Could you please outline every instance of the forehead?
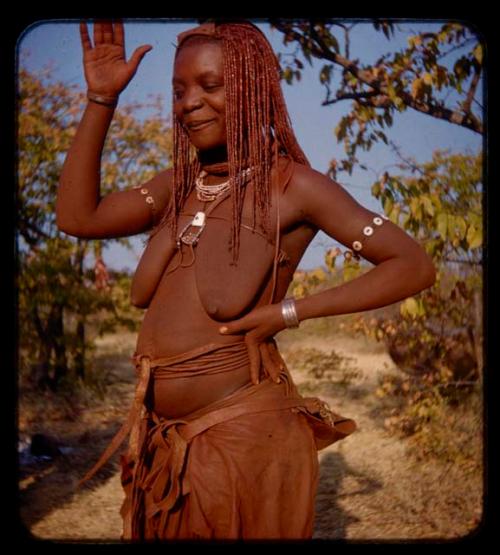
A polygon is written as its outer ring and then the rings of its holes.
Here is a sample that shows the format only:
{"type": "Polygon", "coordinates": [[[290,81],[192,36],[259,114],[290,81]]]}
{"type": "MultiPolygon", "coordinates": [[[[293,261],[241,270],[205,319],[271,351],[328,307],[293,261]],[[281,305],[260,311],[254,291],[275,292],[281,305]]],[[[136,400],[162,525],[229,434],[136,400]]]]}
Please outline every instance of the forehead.
{"type": "Polygon", "coordinates": [[[186,42],[177,53],[174,64],[173,81],[184,80],[192,76],[204,73],[211,73],[223,75],[223,57],[221,45],[215,42],[192,43],[186,42]]]}

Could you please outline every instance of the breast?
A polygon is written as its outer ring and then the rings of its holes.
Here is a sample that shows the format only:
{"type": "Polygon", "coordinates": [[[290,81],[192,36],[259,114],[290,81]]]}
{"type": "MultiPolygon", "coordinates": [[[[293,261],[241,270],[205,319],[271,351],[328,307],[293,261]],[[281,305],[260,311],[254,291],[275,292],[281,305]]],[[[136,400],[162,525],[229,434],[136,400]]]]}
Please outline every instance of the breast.
{"type": "Polygon", "coordinates": [[[229,249],[230,227],[227,221],[211,219],[205,228],[196,249],[196,259],[195,266],[196,282],[200,301],[209,316],[216,320],[225,321],[240,317],[256,303],[272,275],[274,255],[274,246],[262,236],[245,229],[240,230],[240,241],[239,256],[236,264],[232,264],[232,254],[229,249]]]}

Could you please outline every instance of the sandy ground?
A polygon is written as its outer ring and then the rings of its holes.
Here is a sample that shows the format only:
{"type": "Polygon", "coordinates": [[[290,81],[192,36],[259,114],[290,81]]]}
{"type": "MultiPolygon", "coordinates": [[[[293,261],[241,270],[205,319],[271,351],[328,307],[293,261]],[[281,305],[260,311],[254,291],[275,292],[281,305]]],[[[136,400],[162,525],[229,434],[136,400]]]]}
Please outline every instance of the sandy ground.
{"type": "MultiPolygon", "coordinates": [[[[315,387],[306,376],[290,368],[297,384],[308,389],[307,394],[318,393],[337,412],[355,419],[358,425],[356,433],[320,452],[320,483],[317,497],[314,539],[370,540],[374,541],[460,538],[474,530],[481,518],[482,502],[482,477],[477,473],[464,475],[464,471],[456,466],[433,461],[424,465],[416,462],[408,453],[406,442],[389,435],[383,427],[383,419],[377,418],[379,401],[374,393],[380,372],[399,372],[383,349],[363,339],[341,338],[302,338],[289,333],[277,339],[285,358],[294,348],[307,347],[327,351],[334,349],[338,354],[353,358],[351,364],[357,371],[356,377],[340,389],[315,387]]],[[[64,419],[51,425],[51,433],[72,448],[69,453],[55,460],[21,472],[20,491],[20,514],[26,528],[35,538],[91,542],[96,541],[118,542],[121,534],[121,521],[119,512],[122,496],[116,461],[88,486],[75,490],[77,480],[95,459],[117,429],[127,411],[132,395],[134,377],[128,359],[133,349],[133,336],[122,335],[117,346],[116,338],[103,339],[99,345],[106,363],[111,370],[108,380],[113,381],[114,403],[96,404],[90,409],[74,415],[72,423],[64,419]]],[[[21,426],[29,427],[29,420],[21,426]]]]}

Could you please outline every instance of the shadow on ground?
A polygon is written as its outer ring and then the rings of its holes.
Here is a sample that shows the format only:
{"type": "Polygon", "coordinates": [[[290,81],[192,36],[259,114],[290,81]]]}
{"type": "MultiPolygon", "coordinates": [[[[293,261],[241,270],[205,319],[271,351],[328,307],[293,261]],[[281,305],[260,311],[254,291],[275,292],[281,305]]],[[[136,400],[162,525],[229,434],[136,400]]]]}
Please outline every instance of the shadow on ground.
{"type": "Polygon", "coordinates": [[[320,475],[316,503],[316,513],[313,539],[345,539],[349,537],[348,530],[350,525],[358,522],[360,520],[344,509],[349,497],[356,495],[369,495],[382,487],[382,483],[366,474],[354,469],[347,464],[343,455],[337,452],[329,452],[322,457],[320,465],[320,475]]]}

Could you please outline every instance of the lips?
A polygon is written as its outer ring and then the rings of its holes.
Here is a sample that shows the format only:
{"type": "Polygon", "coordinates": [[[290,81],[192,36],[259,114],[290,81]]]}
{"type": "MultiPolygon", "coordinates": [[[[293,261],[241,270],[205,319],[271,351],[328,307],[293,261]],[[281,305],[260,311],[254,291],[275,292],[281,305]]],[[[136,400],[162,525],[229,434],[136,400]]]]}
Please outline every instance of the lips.
{"type": "Polygon", "coordinates": [[[208,120],[202,120],[192,121],[186,124],[187,129],[190,131],[198,131],[203,129],[213,123],[215,121],[212,119],[208,120]]]}

